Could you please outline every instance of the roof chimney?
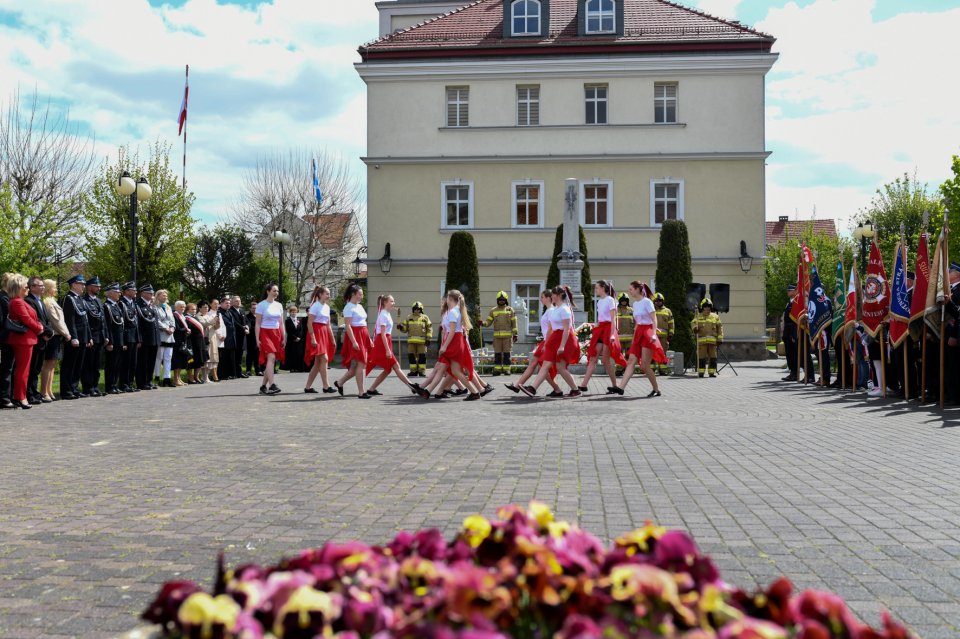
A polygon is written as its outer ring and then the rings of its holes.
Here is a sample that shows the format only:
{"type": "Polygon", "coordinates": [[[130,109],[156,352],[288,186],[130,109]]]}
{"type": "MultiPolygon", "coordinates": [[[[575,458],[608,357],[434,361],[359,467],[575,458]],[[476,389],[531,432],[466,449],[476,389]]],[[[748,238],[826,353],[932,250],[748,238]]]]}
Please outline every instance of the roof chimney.
{"type": "Polygon", "coordinates": [[[782,215],[780,216],[779,217],[779,222],[784,222],[784,223],[789,221],[789,216],[782,215]]]}

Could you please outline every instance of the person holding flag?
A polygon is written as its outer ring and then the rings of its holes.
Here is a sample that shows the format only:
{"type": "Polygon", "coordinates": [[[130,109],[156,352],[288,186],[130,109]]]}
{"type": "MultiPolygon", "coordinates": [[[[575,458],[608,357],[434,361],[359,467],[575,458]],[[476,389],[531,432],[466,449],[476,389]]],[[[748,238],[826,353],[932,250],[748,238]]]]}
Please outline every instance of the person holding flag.
{"type": "Polygon", "coordinates": [[[884,323],[889,313],[889,286],[880,250],[874,237],[871,247],[868,268],[863,288],[862,324],[867,335],[875,340],[870,347],[870,357],[876,373],[877,384],[867,395],[874,397],[881,396],[886,398],[886,348],[884,330],[884,323]]]}
{"type": "Polygon", "coordinates": [[[844,352],[845,344],[844,333],[846,309],[846,294],[843,270],[843,264],[842,259],[838,261],[834,285],[834,290],[832,298],[833,308],[833,318],[831,326],[831,331],[838,369],[838,377],[831,386],[839,388],[844,388],[850,378],[850,368],[849,361],[844,352]]]}
{"type": "Polygon", "coordinates": [[[908,372],[905,367],[908,366],[906,354],[906,341],[909,335],[909,325],[911,309],[906,263],[907,263],[906,244],[903,235],[903,225],[901,225],[901,239],[897,246],[893,270],[893,281],[890,298],[889,321],[889,333],[891,344],[893,364],[890,377],[891,385],[894,391],[894,396],[902,396],[909,400],[909,385],[908,372]]]}
{"type": "Polygon", "coordinates": [[[823,287],[816,264],[811,262],[810,269],[810,286],[808,298],[808,304],[807,323],[809,327],[810,346],[818,350],[818,360],[820,367],[820,378],[817,384],[823,387],[829,386],[831,377],[829,347],[830,343],[830,333],[833,316],[833,306],[823,287]]]}
{"type": "MultiPolygon", "coordinates": [[[[928,362],[927,329],[923,319],[926,307],[926,300],[930,282],[930,265],[928,253],[928,234],[925,227],[921,234],[916,257],[914,283],[910,292],[911,302],[911,340],[914,345],[914,355],[915,365],[913,370],[918,381],[915,388],[919,389],[921,402],[926,401],[927,389],[927,366],[928,362]],[[917,355],[917,347],[922,348],[919,359],[917,355]]],[[[926,225],[928,216],[924,214],[924,228],[926,225]]]]}

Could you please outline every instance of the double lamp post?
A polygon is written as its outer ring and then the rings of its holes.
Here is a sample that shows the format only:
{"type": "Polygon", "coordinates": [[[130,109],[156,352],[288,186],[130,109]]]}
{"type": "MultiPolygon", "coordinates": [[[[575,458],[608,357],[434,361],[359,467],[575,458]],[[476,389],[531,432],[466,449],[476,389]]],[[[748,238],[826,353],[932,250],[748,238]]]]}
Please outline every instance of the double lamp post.
{"type": "Polygon", "coordinates": [[[136,283],[137,273],[137,231],[138,221],[137,214],[138,202],[145,201],[151,197],[152,190],[146,178],[142,176],[135,181],[128,171],[123,171],[115,187],[118,193],[124,196],[129,196],[130,200],[131,246],[131,280],[136,283]]]}

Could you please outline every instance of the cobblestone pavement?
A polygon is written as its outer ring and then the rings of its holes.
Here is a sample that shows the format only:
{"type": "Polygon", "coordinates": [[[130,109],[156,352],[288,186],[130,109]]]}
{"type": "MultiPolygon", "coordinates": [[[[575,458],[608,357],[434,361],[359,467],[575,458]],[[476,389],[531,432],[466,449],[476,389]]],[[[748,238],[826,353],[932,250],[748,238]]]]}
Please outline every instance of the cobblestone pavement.
{"type": "MultiPolygon", "coordinates": [[[[229,562],[268,561],[332,539],[384,542],[400,529],[439,526],[449,535],[472,512],[494,513],[496,506],[539,498],[606,541],[648,520],[689,530],[718,563],[728,581],[750,588],[785,573],[801,588],[830,589],[846,597],[855,613],[874,625],[885,607],[927,639],[960,637],[960,427],[960,410],[939,411],[777,382],[782,373],[774,363],[739,364],[739,378],[726,369],[718,379],[673,378],[663,382],[664,398],[647,400],[648,384],[638,380],[623,399],[591,395],[578,400],[528,400],[501,389],[480,403],[421,401],[391,382],[382,387],[387,396],[367,401],[301,393],[304,375],[282,374],[278,381],[288,392],[270,399],[257,397],[255,379],[56,404],[0,414],[0,637],[111,637],[130,627],[164,580],[187,577],[209,584],[217,551],[226,548],[229,562]]],[[[596,378],[591,391],[602,393],[607,380],[596,378]]]]}

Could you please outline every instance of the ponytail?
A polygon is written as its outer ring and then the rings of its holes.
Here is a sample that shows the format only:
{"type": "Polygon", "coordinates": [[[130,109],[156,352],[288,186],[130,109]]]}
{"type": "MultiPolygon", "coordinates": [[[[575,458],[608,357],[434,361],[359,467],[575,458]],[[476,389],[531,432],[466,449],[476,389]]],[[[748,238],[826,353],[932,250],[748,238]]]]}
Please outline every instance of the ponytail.
{"type": "Polygon", "coordinates": [[[612,283],[604,280],[600,280],[595,284],[601,287],[608,296],[615,298],[616,292],[612,283]]]}
{"type": "Polygon", "coordinates": [[[389,295],[383,294],[378,296],[377,302],[378,306],[377,305],[377,310],[378,316],[382,312],[385,302],[389,295]]]}
{"type": "Polygon", "coordinates": [[[639,280],[635,280],[630,283],[630,286],[638,290],[642,293],[644,297],[651,298],[652,296],[652,292],[648,284],[639,280]]]}
{"type": "Polygon", "coordinates": [[[566,295],[567,299],[570,304],[571,308],[575,310],[577,309],[571,289],[567,286],[562,286],[563,289],[566,295]]]}
{"type": "Polygon", "coordinates": [[[362,290],[360,286],[355,283],[351,283],[346,289],[343,294],[343,300],[348,303],[354,295],[358,292],[362,290]]]}
{"type": "Polygon", "coordinates": [[[320,297],[325,293],[329,294],[329,289],[326,287],[321,285],[317,285],[314,290],[311,296],[311,304],[314,302],[319,301],[320,297]]]}
{"type": "Polygon", "coordinates": [[[459,308],[461,315],[461,319],[462,325],[465,331],[470,331],[473,327],[469,314],[467,310],[464,295],[458,290],[454,289],[449,291],[446,298],[447,302],[454,301],[459,308]]]}

